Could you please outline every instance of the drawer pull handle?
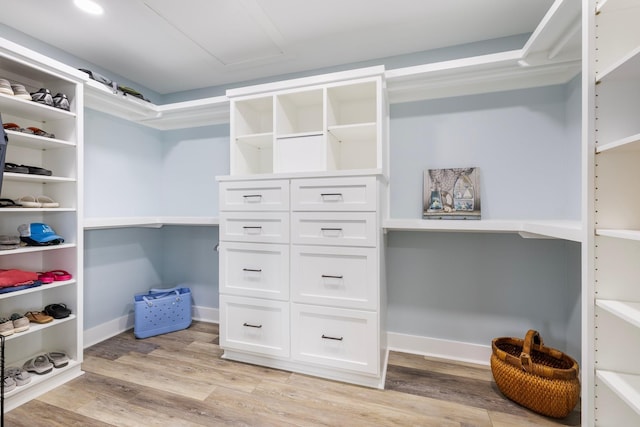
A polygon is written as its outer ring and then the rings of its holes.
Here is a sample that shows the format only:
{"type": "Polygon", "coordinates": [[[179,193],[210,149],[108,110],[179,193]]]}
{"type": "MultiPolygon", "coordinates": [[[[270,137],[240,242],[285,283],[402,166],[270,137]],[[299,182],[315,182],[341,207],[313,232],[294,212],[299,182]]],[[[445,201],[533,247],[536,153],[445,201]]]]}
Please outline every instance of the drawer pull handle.
{"type": "Polygon", "coordinates": [[[343,275],[326,275],[324,274],[320,276],[323,278],[328,278],[339,279],[343,279],[343,275]]]}
{"type": "Polygon", "coordinates": [[[328,336],[323,334],[322,337],[322,339],[327,339],[331,340],[342,341],[343,339],[343,337],[336,337],[328,336]]]}
{"type": "Polygon", "coordinates": [[[262,328],[262,325],[261,324],[259,325],[250,324],[245,322],[244,324],[243,322],[243,326],[247,327],[256,328],[262,328]]]}
{"type": "Polygon", "coordinates": [[[323,228],[325,227],[321,228],[321,231],[335,231],[337,232],[342,231],[342,228],[323,228]]]}
{"type": "Polygon", "coordinates": [[[321,197],[323,198],[328,197],[332,197],[341,198],[343,197],[342,193],[321,193],[321,197]]]}
{"type": "Polygon", "coordinates": [[[261,226],[243,226],[243,229],[260,229],[263,227],[261,226]]]}
{"type": "Polygon", "coordinates": [[[254,201],[252,200],[259,201],[260,201],[262,197],[262,195],[260,194],[247,194],[249,195],[244,195],[242,196],[245,200],[250,201],[254,201]]]}
{"type": "Polygon", "coordinates": [[[243,268],[243,271],[248,272],[259,272],[263,271],[261,269],[257,269],[243,268]]]}

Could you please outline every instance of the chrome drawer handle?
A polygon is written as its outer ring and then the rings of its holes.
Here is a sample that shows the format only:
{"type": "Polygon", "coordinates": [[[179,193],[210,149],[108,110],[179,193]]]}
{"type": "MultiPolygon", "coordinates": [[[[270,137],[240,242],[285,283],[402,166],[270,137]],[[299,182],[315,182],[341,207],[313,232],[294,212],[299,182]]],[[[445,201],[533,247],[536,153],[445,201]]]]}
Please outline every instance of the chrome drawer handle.
{"type": "Polygon", "coordinates": [[[342,341],[343,339],[343,337],[336,337],[328,336],[323,334],[322,337],[322,339],[327,339],[331,340],[342,341]]]}
{"type": "Polygon", "coordinates": [[[342,231],[342,228],[327,228],[323,227],[322,229],[321,227],[321,231],[342,231]]]}
{"type": "Polygon", "coordinates": [[[246,200],[249,201],[254,201],[252,200],[259,201],[260,201],[262,197],[262,195],[260,194],[247,194],[249,195],[245,195],[241,196],[246,200]]]}
{"type": "Polygon", "coordinates": [[[323,278],[330,278],[339,279],[343,279],[343,275],[326,275],[324,274],[320,276],[323,278]]]}
{"type": "Polygon", "coordinates": [[[261,226],[243,226],[243,229],[260,229],[263,227],[261,226]]]}
{"type": "Polygon", "coordinates": [[[243,326],[247,327],[256,328],[262,328],[262,327],[261,323],[260,325],[256,325],[250,324],[245,322],[244,324],[243,322],[243,326]]]}
{"type": "Polygon", "coordinates": [[[341,198],[343,197],[342,193],[322,193],[320,194],[322,198],[329,197],[341,198]]]}
{"type": "Polygon", "coordinates": [[[243,271],[248,272],[260,272],[263,270],[259,269],[255,269],[243,268],[243,271]]]}

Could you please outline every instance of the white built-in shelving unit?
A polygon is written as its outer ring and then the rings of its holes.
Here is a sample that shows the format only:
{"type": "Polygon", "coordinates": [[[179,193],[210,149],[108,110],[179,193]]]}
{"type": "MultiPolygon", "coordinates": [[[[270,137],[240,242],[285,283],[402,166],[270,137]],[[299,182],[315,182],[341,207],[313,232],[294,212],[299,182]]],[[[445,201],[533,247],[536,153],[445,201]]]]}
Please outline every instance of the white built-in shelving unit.
{"type": "Polygon", "coordinates": [[[587,206],[589,220],[587,253],[583,270],[586,277],[584,317],[584,347],[583,356],[588,362],[583,368],[586,373],[582,381],[594,386],[582,395],[584,425],[607,426],[630,426],[640,424],[640,370],[636,363],[640,356],[640,293],[637,286],[640,273],[640,200],[637,196],[637,185],[640,180],[640,122],[636,119],[640,113],[640,32],[637,23],[640,18],[640,1],[622,0],[590,1],[584,12],[586,53],[584,71],[586,82],[583,95],[585,105],[583,122],[589,171],[585,186],[589,198],[587,206]]]}
{"type": "Polygon", "coordinates": [[[4,123],[14,122],[23,128],[34,126],[56,135],[54,139],[16,131],[8,131],[7,162],[45,168],[52,172],[51,176],[4,172],[1,197],[14,200],[27,195],[33,196],[46,195],[59,203],[59,207],[51,208],[12,207],[1,209],[0,234],[17,236],[19,224],[46,223],[65,239],[65,243],[54,246],[29,246],[0,251],[0,269],[18,269],[36,272],[56,270],[65,270],[72,274],[72,279],[6,293],[0,294],[0,317],[8,318],[14,313],[24,314],[28,311],[41,311],[47,304],[64,303],[73,311],[69,317],[42,324],[31,323],[28,330],[7,336],[5,351],[5,366],[22,366],[25,361],[50,351],[65,351],[71,360],[68,365],[43,375],[33,375],[30,382],[5,393],[5,408],[9,410],[80,375],[83,356],[83,256],[82,193],[83,159],[83,83],[76,70],[5,40],[0,40],[0,77],[23,85],[30,93],[47,87],[54,95],[59,92],[66,94],[71,104],[70,112],[0,93],[0,110],[4,123]]]}

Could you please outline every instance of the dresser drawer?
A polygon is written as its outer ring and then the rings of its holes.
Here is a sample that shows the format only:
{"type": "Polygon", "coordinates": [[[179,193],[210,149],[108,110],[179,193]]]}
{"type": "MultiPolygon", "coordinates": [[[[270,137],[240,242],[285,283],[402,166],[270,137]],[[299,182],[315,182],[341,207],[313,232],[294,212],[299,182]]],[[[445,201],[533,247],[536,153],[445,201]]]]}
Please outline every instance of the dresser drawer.
{"type": "Polygon", "coordinates": [[[220,295],[220,346],[224,348],[247,351],[267,355],[289,357],[289,305],[285,302],[232,296],[220,295]]]}
{"type": "Polygon", "coordinates": [[[289,180],[271,180],[266,181],[220,182],[219,189],[219,211],[289,211],[289,180]]]}
{"type": "Polygon", "coordinates": [[[289,300],[289,245],[273,244],[266,245],[262,244],[231,242],[221,242],[219,248],[220,281],[219,286],[220,292],[236,295],[283,300],[289,300]]]}
{"type": "Polygon", "coordinates": [[[291,258],[291,284],[292,300],[295,302],[351,308],[376,310],[378,306],[378,277],[379,273],[377,252],[376,248],[346,247],[299,246],[293,246],[291,258]]]}
{"type": "Polygon", "coordinates": [[[375,247],[377,243],[377,235],[376,212],[334,212],[330,213],[316,212],[292,212],[292,243],[296,244],[354,246],[364,246],[375,247]]]}
{"type": "Polygon", "coordinates": [[[361,311],[293,304],[292,309],[292,342],[291,355],[292,359],[337,368],[377,375],[379,371],[379,359],[380,355],[377,313],[361,311]]]}
{"type": "Polygon", "coordinates": [[[253,242],[260,243],[289,243],[289,214],[284,212],[221,212],[220,217],[220,240],[225,241],[253,242]]]}
{"type": "Polygon", "coordinates": [[[377,211],[377,189],[376,177],[366,177],[325,178],[313,179],[297,179],[291,181],[291,208],[295,211],[377,211]]]}

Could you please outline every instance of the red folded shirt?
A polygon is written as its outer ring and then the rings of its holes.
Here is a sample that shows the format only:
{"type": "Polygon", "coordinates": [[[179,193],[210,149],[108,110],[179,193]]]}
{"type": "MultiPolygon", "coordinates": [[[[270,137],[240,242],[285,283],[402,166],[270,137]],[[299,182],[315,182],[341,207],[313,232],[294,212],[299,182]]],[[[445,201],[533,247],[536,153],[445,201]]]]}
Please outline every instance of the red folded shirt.
{"type": "Polygon", "coordinates": [[[17,269],[12,269],[4,270],[0,269],[0,287],[4,287],[17,286],[29,283],[34,281],[38,279],[38,274],[35,272],[26,271],[17,269]]]}

